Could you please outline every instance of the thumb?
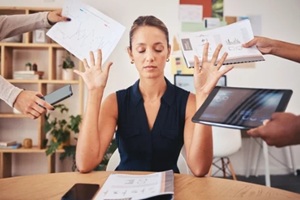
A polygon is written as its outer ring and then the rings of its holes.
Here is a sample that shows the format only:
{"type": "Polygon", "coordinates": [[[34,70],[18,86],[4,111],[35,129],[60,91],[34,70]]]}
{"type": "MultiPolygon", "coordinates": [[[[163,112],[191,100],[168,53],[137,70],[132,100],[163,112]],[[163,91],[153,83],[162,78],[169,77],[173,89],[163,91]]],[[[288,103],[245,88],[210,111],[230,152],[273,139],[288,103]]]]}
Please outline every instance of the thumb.
{"type": "Polygon", "coordinates": [[[109,74],[110,69],[113,64],[113,62],[109,62],[106,66],[104,70],[105,72],[105,73],[109,74]]]}

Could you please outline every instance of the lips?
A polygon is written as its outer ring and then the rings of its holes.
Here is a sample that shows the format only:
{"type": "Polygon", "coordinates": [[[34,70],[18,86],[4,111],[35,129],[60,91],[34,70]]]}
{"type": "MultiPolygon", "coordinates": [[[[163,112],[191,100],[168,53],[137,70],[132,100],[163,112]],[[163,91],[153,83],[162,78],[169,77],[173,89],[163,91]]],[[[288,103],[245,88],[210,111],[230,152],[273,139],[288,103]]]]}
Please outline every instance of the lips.
{"type": "Polygon", "coordinates": [[[153,69],[158,67],[155,66],[146,66],[143,68],[148,69],[153,69]]]}

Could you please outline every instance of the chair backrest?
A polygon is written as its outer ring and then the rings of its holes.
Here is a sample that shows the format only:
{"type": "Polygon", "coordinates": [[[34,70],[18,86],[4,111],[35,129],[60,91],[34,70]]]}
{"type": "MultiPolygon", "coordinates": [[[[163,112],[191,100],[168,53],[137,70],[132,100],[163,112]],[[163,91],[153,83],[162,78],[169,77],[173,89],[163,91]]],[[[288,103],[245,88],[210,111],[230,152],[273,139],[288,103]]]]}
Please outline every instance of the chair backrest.
{"type": "Polygon", "coordinates": [[[242,142],[241,131],[236,129],[223,128],[219,127],[212,127],[213,137],[213,156],[216,157],[226,157],[231,155],[238,151],[241,147],[242,146],[242,142]]]}
{"type": "MultiPolygon", "coordinates": [[[[114,171],[117,166],[120,162],[120,157],[118,149],[116,149],[110,158],[106,168],[106,171],[114,171]]],[[[178,160],[177,165],[181,174],[188,174],[190,173],[189,168],[183,155],[180,153],[178,160]]]]}

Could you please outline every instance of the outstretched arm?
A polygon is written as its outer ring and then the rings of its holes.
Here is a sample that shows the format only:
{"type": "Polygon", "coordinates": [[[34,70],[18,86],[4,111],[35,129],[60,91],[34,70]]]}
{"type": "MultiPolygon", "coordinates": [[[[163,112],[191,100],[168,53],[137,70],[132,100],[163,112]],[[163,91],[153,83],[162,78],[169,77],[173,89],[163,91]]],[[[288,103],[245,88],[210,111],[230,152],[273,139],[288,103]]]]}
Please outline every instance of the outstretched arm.
{"type": "Polygon", "coordinates": [[[256,36],[255,38],[247,43],[246,42],[243,46],[247,48],[256,45],[257,47],[261,53],[266,54],[270,54],[294,61],[300,63],[300,45],[295,44],[282,41],[278,40],[276,40],[264,37],[260,37],[256,36]]]}
{"type": "Polygon", "coordinates": [[[204,47],[203,61],[200,63],[198,58],[195,56],[194,81],[196,95],[191,94],[188,101],[186,112],[186,121],[184,131],[184,142],[186,150],[187,156],[187,161],[190,168],[192,172],[195,176],[205,176],[208,172],[211,166],[213,156],[212,137],[212,131],[211,126],[208,126],[192,122],[191,119],[195,113],[198,108],[199,108],[216,85],[218,81],[221,76],[229,71],[234,67],[230,66],[225,66],[221,69],[222,65],[226,58],[227,54],[222,55],[222,58],[217,62],[220,51],[222,47],[221,45],[218,46],[214,53],[212,60],[208,62],[208,49],[209,45],[207,43],[204,47]]]}
{"type": "Polygon", "coordinates": [[[300,116],[297,116],[291,113],[274,113],[271,118],[270,120],[265,121],[264,125],[261,126],[257,128],[247,131],[248,134],[253,137],[260,137],[264,140],[265,140],[268,145],[274,145],[277,147],[281,147],[285,146],[290,145],[300,144],[300,116]]]}
{"type": "Polygon", "coordinates": [[[22,34],[26,32],[44,28],[48,28],[52,25],[58,22],[66,21],[70,21],[70,19],[61,15],[61,10],[54,10],[56,11],[46,12],[42,12],[26,15],[4,15],[0,16],[0,40],[17,35],[22,34]]]}
{"type": "Polygon", "coordinates": [[[77,70],[73,71],[82,77],[88,89],[87,102],[85,112],[81,126],[76,149],[76,164],[79,171],[83,173],[90,172],[101,162],[106,151],[112,139],[116,127],[117,105],[116,95],[112,94],[102,103],[103,93],[107,82],[110,66],[111,68],[112,63],[108,63],[106,67],[101,66],[102,60],[102,54],[99,49],[96,62],[92,51],[90,54],[90,67],[85,59],[84,62],[85,71],[83,73],[77,70]]]}

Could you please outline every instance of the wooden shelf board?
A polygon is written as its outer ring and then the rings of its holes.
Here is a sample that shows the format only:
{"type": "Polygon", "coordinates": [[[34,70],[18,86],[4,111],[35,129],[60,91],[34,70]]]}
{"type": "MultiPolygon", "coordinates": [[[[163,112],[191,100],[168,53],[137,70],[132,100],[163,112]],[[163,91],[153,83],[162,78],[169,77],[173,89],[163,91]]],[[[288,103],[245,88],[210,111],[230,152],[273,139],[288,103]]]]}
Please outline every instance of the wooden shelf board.
{"type": "MultiPolygon", "coordinates": [[[[22,148],[14,149],[1,149],[0,147],[0,153],[45,153],[45,150],[47,149],[40,149],[36,146],[32,146],[34,147],[27,149],[20,147],[22,148]]],[[[60,149],[55,152],[60,153],[61,153],[65,151],[62,149],[60,149]]]]}
{"type": "Polygon", "coordinates": [[[47,49],[50,47],[55,48],[59,48],[64,49],[63,47],[56,43],[23,43],[19,42],[21,43],[5,42],[7,43],[1,42],[3,43],[0,43],[1,46],[9,47],[13,47],[15,49],[26,49],[30,48],[35,49],[33,48],[42,49],[44,48],[47,49]]]}
{"type": "Polygon", "coordinates": [[[2,113],[0,114],[0,118],[28,118],[28,116],[24,114],[17,114],[10,112],[6,112],[8,113],[2,113]]]}
{"type": "Polygon", "coordinates": [[[36,80],[27,80],[17,79],[19,80],[13,79],[6,79],[11,83],[18,83],[27,84],[25,83],[30,84],[39,84],[37,83],[46,84],[79,84],[79,80],[73,80],[69,81],[61,80],[48,80],[44,79],[36,80]]]}

